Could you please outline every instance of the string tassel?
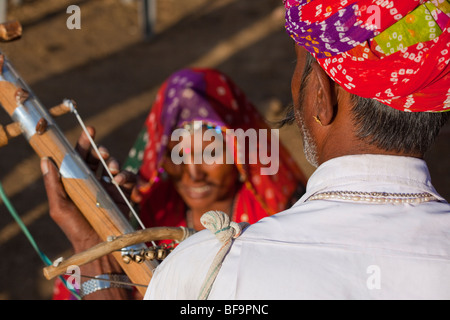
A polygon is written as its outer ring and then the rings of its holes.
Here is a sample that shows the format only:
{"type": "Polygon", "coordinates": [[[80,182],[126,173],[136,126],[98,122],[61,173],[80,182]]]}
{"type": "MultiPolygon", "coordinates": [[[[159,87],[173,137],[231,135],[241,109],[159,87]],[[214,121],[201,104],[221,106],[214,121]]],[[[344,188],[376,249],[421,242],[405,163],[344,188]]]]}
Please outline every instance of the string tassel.
{"type": "Polygon", "coordinates": [[[230,249],[234,239],[240,236],[242,232],[249,224],[245,222],[238,223],[231,221],[229,217],[226,213],[219,211],[209,211],[202,216],[200,222],[201,220],[202,225],[213,233],[223,245],[215,257],[212,263],[201,288],[198,300],[206,300],[208,297],[214,282],[225,258],[230,249]]]}

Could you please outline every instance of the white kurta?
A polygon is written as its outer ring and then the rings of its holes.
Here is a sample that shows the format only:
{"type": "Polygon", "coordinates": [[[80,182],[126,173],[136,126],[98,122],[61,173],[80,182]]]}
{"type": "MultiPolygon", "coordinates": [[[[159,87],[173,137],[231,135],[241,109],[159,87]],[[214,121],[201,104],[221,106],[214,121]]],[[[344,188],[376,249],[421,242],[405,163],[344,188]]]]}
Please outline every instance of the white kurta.
{"type": "MultiPolygon", "coordinates": [[[[227,256],[212,288],[209,299],[450,299],[450,206],[433,188],[425,161],[412,158],[374,155],[343,156],[329,161],[320,166],[308,181],[306,194],[290,209],[252,225],[236,240],[227,256]],[[352,201],[322,200],[306,201],[311,195],[325,191],[350,191],[404,193],[431,193],[440,200],[418,204],[378,204],[352,201]]],[[[196,299],[211,263],[221,245],[210,231],[205,230],[184,241],[158,268],[153,277],[146,295],[145,299],[196,299]]]]}

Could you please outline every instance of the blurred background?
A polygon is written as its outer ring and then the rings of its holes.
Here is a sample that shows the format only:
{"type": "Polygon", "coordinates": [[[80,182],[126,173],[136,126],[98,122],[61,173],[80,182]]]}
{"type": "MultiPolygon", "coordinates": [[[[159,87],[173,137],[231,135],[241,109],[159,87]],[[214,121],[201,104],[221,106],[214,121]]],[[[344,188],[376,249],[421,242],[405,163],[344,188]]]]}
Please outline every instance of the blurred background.
{"type": "MultiPolygon", "coordinates": [[[[106,146],[121,162],[125,159],[144,122],[159,86],[171,73],[188,66],[217,68],[229,75],[243,90],[264,116],[271,121],[281,119],[284,107],[290,103],[290,79],[295,61],[292,42],[284,30],[282,0],[80,0],[76,1],[56,0],[0,0],[0,19],[18,19],[23,27],[23,37],[15,42],[0,44],[0,49],[8,58],[44,105],[48,108],[58,105],[66,98],[76,100],[80,114],[87,125],[95,126],[97,130],[97,143],[106,146]],[[68,29],[66,23],[72,14],[66,11],[70,5],[78,5],[81,11],[81,29],[68,29]]],[[[71,253],[68,241],[48,216],[48,207],[37,156],[22,136],[0,149],[0,180],[8,196],[43,252],[52,260],[61,256],[68,257],[71,253]]],[[[1,201],[0,204],[0,300],[51,300],[53,283],[42,276],[43,264],[1,201]]],[[[450,170],[449,166],[450,128],[448,124],[442,131],[434,147],[427,156],[434,185],[446,199],[450,199],[450,170]]],[[[303,158],[300,133],[294,125],[280,131],[281,140],[292,153],[293,157],[308,177],[314,170],[303,158]]],[[[69,140],[74,144],[82,130],[72,115],[66,115],[55,120],[69,140]]],[[[1,109],[0,125],[11,123],[9,116],[1,109]]]]}

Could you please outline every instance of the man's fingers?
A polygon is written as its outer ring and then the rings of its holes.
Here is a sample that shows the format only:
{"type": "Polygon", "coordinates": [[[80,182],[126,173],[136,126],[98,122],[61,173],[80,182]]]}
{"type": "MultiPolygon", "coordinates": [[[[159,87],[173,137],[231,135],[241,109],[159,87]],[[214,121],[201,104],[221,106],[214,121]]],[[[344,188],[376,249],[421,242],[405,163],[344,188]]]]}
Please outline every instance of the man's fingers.
{"type": "MultiPolygon", "coordinates": [[[[84,131],[83,131],[78,140],[75,149],[80,155],[85,161],[90,153],[91,146],[90,141],[88,137],[84,131]]],[[[92,127],[87,127],[88,132],[89,132],[93,140],[95,137],[95,129],[92,127]]]]}
{"type": "MultiPolygon", "coordinates": [[[[75,149],[88,166],[92,171],[96,172],[99,167],[100,162],[99,157],[95,149],[91,146],[91,141],[86,133],[83,131],[79,138],[75,147],[75,149]]],[[[109,150],[102,146],[98,146],[97,148],[103,160],[108,160],[110,156],[109,150]]],[[[95,128],[91,127],[86,127],[92,140],[95,139],[95,135],[96,133],[95,128]]]]}
{"type": "Polygon", "coordinates": [[[69,236],[72,223],[69,221],[68,216],[72,217],[72,213],[78,211],[66,192],[60,178],[60,175],[56,166],[53,161],[47,158],[43,158],[41,161],[41,168],[49,205],[49,213],[52,218],[63,230],[69,236]]]}
{"type": "Polygon", "coordinates": [[[126,189],[132,190],[131,189],[135,186],[137,179],[136,174],[133,173],[128,171],[122,171],[114,177],[115,182],[120,186],[126,189]]]}
{"type": "Polygon", "coordinates": [[[49,205],[56,205],[62,197],[67,201],[67,197],[60,179],[59,171],[53,162],[48,158],[42,158],[41,161],[41,169],[43,176],[44,184],[46,189],[49,202],[49,205]]]}
{"type": "MultiPolygon", "coordinates": [[[[113,157],[108,157],[105,161],[107,167],[109,171],[113,177],[120,173],[120,165],[118,161],[113,157]]],[[[110,176],[106,169],[102,166],[102,170],[98,173],[100,173],[99,177],[103,181],[101,182],[110,183],[112,182],[110,178],[110,176]]]]}
{"type": "MultiPolygon", "coordinates": [[[[107,156],[109,157],[108,158],[104,158],[108,169],[113,176],[114,176],[120,173],[120,166],[119,162],[116,158],[107,156]]],[[[103,154],[102,155],[103,157],[103,154]]]]}

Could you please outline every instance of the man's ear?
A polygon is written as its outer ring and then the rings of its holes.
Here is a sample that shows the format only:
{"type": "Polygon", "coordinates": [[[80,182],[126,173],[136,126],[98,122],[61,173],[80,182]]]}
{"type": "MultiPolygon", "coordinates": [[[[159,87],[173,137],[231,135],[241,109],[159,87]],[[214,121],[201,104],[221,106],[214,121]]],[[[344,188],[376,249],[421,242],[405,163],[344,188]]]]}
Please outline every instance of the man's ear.
{"type": "Polygon", "coordinates": [[[328,76],[325,72],[317,63],[313,63],[313,67],[312,74],[316,79],[317,88],[317,92],[316,105],[315,103],[317,121],[321,123],[322,127],[328,125],[332,123],[337,111],[337,98],[335,88],[335,84],[328,76]]]}

